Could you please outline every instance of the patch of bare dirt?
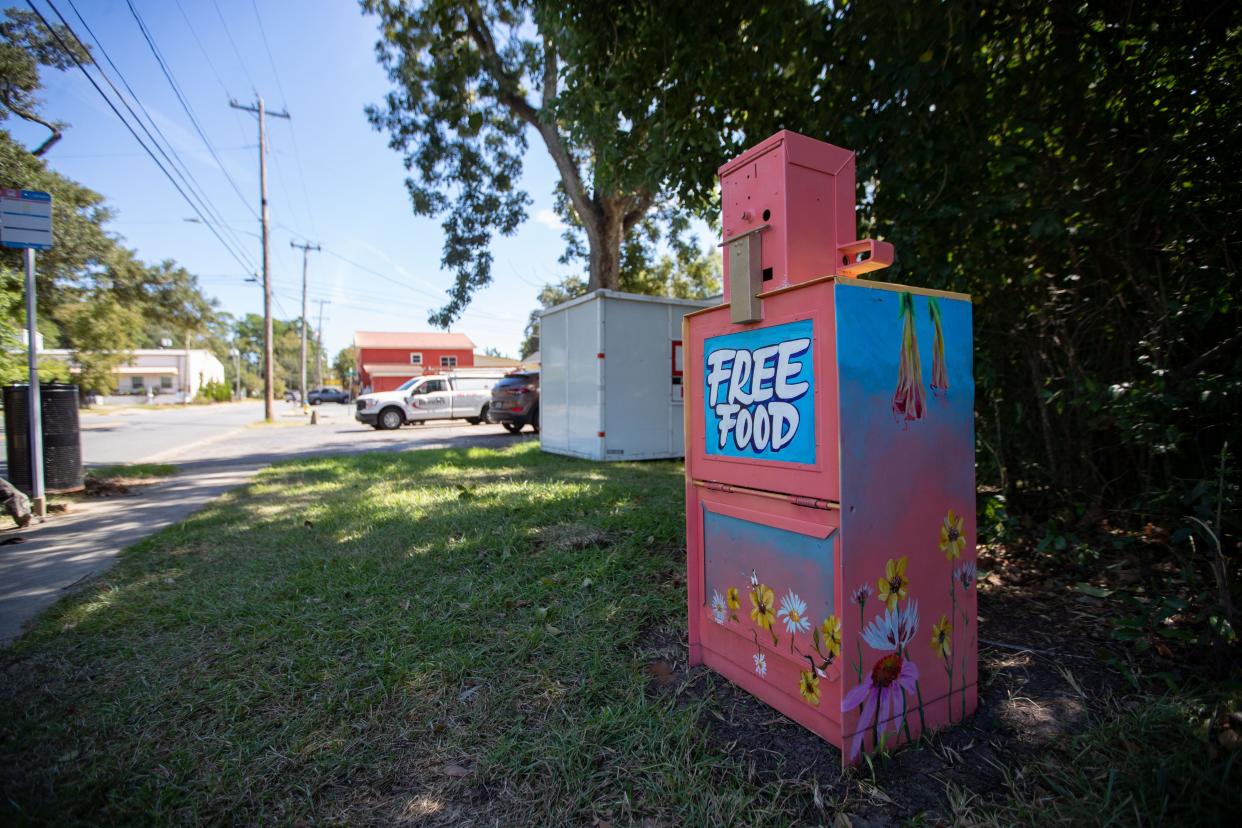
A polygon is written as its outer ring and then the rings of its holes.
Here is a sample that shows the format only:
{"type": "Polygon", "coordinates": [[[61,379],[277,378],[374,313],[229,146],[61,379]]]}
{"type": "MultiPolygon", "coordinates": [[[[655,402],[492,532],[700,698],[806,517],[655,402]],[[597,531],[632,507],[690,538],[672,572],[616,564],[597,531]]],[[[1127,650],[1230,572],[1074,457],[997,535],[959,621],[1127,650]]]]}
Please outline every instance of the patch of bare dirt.
{"type": "Polygon", "coordinates": [[[560,551],[571,551],[606,545],[609,540],[608,534],[596,526],[582,522],[571,522],[542,527],[536,530],[537,538],[543,546],[560,551]]]}
{"type": "Polygon", "coordinates": [[[131,485],[119,479],[99,478],[86,476],[82,493],[85,497],[106,497],[125,496],[131,494],[131,485]]]}
{"type": "Polygon", "coordinates": [[[967,722],[944,729],[851,770],[842,771],[840,751],[705,667],[688,668],[684,625],[651,632],[642,649],[652,695],[674,695],[681,704],[706,700],[704,724],[710,742],[722,752],[739,758],[759,781],[781,781],[808,788],[806,821],[817,823],[843,812],[853,825],[881,826],[898,824],[917,816],[935,823],[952,821],[951,788],[965,791],[983,800],[1004,795],[1007,773],[1018,770],[1063,737],[1085,728],[1091,713],[1121,682],[1121,676],[1103,662],[1109,628],[1099,621],[1103,609],[1085,605],[1063,592],[1050,595],[980,584],[979,708],[967,722]]]}

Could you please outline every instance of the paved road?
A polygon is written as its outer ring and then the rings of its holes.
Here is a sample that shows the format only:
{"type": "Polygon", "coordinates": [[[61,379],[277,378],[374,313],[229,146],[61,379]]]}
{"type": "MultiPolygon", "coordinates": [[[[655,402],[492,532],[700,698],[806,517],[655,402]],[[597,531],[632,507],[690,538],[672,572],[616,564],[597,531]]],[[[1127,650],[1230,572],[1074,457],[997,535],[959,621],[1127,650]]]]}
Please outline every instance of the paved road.
{"type": "Polygon", "coordinates": [[[312,426],[296,406],[280,403],[275,425],[258,424],[262,406],[244,402],[235,406],[207,407],[190,411],[168,410],[140,411],[114,417],[105,416],[99,429],[85,419],[84,454],[90,463],[137,462],[168,462],[178,466],[178,475],[129,497],[90,501],[76,505],[68,515],[54,515],[44,524],[21,529],[0,529],[0,541],[21,536],[23,544],[0,546],[0,645],[18,636],[26,623],[72,588],[107,569],[122,549],[174,522],[179,522],[228,489],[244,483],[259,469],[276,460],[332,454],[475,445],[506,446],[520,439],[537,439],[527,431],[517,438],[495,425],[472,426],[459,421],[412,426],[393,431],[376,431],[353,420],[351,407],[331,404],[317,407],[320,423],[312,426]],[[203,418],[213,413],[221,415],[218,421],[203,418]]]}
{"type": "Polygon", "coordinates": [[[130,409],[112,414],[106,411],[87,413],[81,416],[83,460],[88,466],[158,461],[163,455],[177,453],[186,448],[262,419],[263,411],[262,401],[246,401],[240,403],[209,406],[185,406],[173,409],[142,410],[130,409]]]}
{"type": "MultiPolygon", "coordinates": [[[[191,405],[172,408],[120,408],[110,410],[104,407],[83,411],[80,417],[83,462],[87,467],[140,462],[157,462],[165,454],[173,454],[262,419],[262,401],[246,401],[241,403],[206,406],[191,405]]],[[[298,407],[280,402],[278,412],[296,411],[298,407]]],[[[0,475],[7,475],[6,459],[0,455],[0,475]]]]}

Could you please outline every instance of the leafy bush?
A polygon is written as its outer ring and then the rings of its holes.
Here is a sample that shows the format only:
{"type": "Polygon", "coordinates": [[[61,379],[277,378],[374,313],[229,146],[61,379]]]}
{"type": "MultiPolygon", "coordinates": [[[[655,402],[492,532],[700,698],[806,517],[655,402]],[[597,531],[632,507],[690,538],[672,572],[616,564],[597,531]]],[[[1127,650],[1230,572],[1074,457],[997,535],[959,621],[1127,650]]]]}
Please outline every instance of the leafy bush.
{"type": "Polygon", "coordinates": [[[196,399],[199,401],[212,402],[227,402],[232,400],[232,391],[228,385],[222,381],[212,379],[201,386],[196,399]]]}

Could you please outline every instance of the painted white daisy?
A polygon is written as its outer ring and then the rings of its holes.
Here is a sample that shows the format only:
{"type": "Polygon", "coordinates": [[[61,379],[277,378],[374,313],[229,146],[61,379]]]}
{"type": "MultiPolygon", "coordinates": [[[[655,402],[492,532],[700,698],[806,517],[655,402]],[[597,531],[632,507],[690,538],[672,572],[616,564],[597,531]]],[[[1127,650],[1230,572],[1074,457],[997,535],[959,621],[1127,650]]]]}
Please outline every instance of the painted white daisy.
{"type": "Polygon", "coordinates": [[[810,627],[810,621],[806,618],[807,604],[791,590],[781,599],[781,606],[778,612],[778,617],[784,621],[787,632],[791,634],[808,631],[810,627]]]}
{"type": "Polygon", "coordinates": [[[918,630],[918,601],[910,600],[906,606],[895,609],[886,609],[883,615],[879,615],[864,629],[862,636],[868,645],[877,650],[896,652],[903,651],[918,630]]]}
{"type": "Polygon", "coordinates": [[[714,590],[711,606],[713,617],[716,623],[723,625],[727,619],[728,610],[725,598],[718,590],[714,590]]]}
{"type": "Polygon", "coordinates": [[[761,677],[765,677],[767,671],[766,658],[764,654],[762,652],[754,654],[753,658],[756,674],[761,677]]]}

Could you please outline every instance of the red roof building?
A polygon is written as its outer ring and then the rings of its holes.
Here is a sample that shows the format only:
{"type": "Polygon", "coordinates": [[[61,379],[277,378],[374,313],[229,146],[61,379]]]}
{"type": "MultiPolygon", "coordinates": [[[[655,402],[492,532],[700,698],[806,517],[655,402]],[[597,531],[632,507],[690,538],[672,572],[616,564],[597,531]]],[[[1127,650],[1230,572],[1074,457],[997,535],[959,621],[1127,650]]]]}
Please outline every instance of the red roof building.
{"type": "Polygon", "coordinates": [[[465,334],[426,332],[359,332],[355,333],[354,344],[356,349],[358,374],[362,388],[377,392],[395,389],[410,378],[427,373],[474,366],[474,344],[465,334]]]}

